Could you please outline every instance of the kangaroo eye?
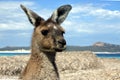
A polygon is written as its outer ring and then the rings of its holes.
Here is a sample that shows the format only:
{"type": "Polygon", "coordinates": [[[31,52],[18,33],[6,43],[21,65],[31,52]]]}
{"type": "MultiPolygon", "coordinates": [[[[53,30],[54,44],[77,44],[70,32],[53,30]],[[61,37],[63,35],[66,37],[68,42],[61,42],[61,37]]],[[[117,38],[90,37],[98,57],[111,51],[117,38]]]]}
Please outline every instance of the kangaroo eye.
{"type": "Polygon", "coordinates": [[[65,34],[64,30],[63,32],[62,30],[62,35],[65,34]]]}
{"type": "Polygon", "coordinates": [[[64,30],[62,33],[63,34],[65,34],[64,30]]]}
{"type": "Polygon", "coordinates": [[[48,34],[49,31],[47,30],[42,30],[41,32],[44,36],[48,34]]]}

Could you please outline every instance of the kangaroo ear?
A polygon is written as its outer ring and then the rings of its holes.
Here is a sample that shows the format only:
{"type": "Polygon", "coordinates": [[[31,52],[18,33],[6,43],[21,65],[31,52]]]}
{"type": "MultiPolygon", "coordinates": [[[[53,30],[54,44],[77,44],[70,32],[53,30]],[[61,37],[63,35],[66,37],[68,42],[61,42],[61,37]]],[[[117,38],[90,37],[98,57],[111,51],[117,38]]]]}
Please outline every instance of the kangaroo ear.
{"type": "Polygon", "coordinates": [[[72,8],[72,6],[70,5],[62,5],[64,6],[60,6],[57,10],[54,11],[51,17],[51,20],[59,24],[63,23],[63,22],[66,18],[69,12],[72,8]]]}
{"type": "Polygon", "coordinates": [[[31,10],[26,8],[25,6],[21,5],[20,5],[23,10],[26,14],[31,24],[33,24],[33,26],[38,27],[36,26],[40,25],[40,22],[41,24],[44,20],[44,19],[31,10]]]}

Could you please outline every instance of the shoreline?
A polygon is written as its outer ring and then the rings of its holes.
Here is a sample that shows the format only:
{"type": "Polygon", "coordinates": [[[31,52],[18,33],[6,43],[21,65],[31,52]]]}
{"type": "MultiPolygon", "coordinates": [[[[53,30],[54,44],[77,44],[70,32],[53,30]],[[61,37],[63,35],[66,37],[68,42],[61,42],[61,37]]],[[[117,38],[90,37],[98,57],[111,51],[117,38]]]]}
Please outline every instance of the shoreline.
{"type": "Polygon", "coordinates": [[[10,51],[6,50],[8,51],[0,51],[0,53],[30,53],[30,50],[16,50],[10,51]]]}
{"type": "MultiPolygon", "coordinates": [[[[0,51],[0,53],[30,53],[32,51],[30,50],[15,50],[11,51],[8,50],[4,51],[0,51]]],[[[120,52],[93,52],[93,54],[120,54],[120,52]]],[[[71,51],[64,51],[67,52],[73,52],[71,51]]],[[[75,52],[80,52],[78,51],[72,51],[75,52]]],[[[92,51],[91,50],[91,52],[92,52],[92,51]]]]}
{"type": "Polygon", "coordinates": [[[92,53],[99,54],[120,54],[120,52],[94,52],[92,53]]]}

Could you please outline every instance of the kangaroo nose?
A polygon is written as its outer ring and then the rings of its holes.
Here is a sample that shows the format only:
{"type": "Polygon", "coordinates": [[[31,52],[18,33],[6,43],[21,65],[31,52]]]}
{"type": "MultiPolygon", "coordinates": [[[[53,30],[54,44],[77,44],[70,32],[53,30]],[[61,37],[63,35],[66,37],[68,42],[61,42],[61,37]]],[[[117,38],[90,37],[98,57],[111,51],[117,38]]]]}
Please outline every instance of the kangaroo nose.
{"type": "Polygon", "coordinates": [[[65,39],[61,39],[57,42],[63,45],[66,45],[66,43],[65,39]]]}

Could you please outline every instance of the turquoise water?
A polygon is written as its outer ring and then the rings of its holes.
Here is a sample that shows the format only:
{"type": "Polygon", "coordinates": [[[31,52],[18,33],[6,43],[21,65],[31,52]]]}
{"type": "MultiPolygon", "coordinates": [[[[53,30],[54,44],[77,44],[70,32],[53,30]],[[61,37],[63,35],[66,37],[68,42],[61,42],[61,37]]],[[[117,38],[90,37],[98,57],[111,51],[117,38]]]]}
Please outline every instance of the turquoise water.
{"type": "MultiPolygon", "coordinates": [[[[120,60],[120,54],[114,54],[116,53],[112,54],[105,54],[101,53],[100,54],[96,54],[98,57],[103,58],[119,58],[120,60]]],[[[22,55],[29,55],[31,53],[0,53],[0,56],[9,56],[22,55]]]]}
{"type": "Polygon", "coordinates": [[[0,53],[0,56],[9,56],[22,55],[28,55],[30,53],[0,53]]]}
{"type": "Polygon", "coordinates": [[[120,60],[120,54],[95,54],[99,57],[104,58],[119,58],[120,60]]]}

